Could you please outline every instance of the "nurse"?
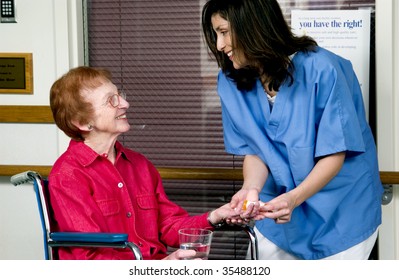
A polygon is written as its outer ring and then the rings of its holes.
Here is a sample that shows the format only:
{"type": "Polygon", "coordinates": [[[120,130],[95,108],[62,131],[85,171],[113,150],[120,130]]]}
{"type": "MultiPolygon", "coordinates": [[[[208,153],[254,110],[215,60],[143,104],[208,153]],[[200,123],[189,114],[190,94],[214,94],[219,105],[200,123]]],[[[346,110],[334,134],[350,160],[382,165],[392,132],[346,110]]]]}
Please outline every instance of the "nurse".
{"type": "Polygon", "coordinates": [[[312,38],[306,36],[298,37],[293,34],[285,20],[278,2],[274,0],[209,0],[202,9],[202,25],[205,39],[220,68],[217,90],[221,100],[225,148],[228,153],[244,156],[243,169],[244,182],[242,188],[232,197],[231,207],[241,208],[245,200],[250,201],[242,215],[242,219],[255,218],[261,259],[368,259],[376,240],[381,219],[381,198],[383,189],[379,176],[376,148],[372,133],[366,119],[360,86],[350,62],[337,55],[318,46],[312,38]],[[259,200],[267,203],[261,206],[259,200]]]}

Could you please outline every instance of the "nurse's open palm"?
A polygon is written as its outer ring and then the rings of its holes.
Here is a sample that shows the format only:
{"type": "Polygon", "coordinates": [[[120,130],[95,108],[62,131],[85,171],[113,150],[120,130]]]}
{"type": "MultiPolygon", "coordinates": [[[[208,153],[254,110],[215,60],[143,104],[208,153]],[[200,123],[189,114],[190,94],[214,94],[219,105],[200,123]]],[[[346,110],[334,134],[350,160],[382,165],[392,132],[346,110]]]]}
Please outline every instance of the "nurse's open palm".
{"type": "Polygon", "coordinates": [[[255,189],[247,189],[243,188],[237,192],[232,198],[230,205],[240,216],[227,220],[228,223],[246,223],[257,215],[259,207],[259,203],[246,204],[249,206],[243,207],[245,201],[252,201],[257,202],[259,199],[259,192],[255,189]]]}
{"type": "Polygon", "coordinates": [[[267,218],[274,219],[276,223],[281,224],[290,222],[293,209],[295,208],[295,200],[293,196],[288,192],[281,195],[271,200],[264,205],[259,208],[259,213],[255,219],[259,220],[260,219],[267,218]]]}

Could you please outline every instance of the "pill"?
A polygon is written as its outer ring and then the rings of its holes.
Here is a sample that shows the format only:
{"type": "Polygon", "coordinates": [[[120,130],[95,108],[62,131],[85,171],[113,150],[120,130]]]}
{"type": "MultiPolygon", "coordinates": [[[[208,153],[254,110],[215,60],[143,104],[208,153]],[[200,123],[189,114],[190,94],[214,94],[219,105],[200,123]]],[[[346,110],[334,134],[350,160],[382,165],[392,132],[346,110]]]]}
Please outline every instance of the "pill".
{"type": "MultiPolygon", "coordinates": [[[[244,200],[243,207],[242,205],[242,210],[244,210],[245,211],[248,207],[249,205],[254,204],[257,202],[253,201],[244,200]]],[[[263,207],[261,206],[265,205],[265,203],[260,201],[259,202],[260,206],[263,207]]]]}

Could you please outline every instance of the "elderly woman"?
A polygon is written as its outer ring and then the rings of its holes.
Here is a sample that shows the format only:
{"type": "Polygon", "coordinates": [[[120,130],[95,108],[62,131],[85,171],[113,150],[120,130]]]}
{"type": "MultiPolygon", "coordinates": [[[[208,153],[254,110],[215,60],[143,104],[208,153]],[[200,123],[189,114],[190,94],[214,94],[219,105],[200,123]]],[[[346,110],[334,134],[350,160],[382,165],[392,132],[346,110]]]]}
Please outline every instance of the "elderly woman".
{"type": "MultiPolygon", "coordinates": [[[[178,250],[168,255],[167,246],[178,247],[178,230],[183,227],[207,228],[211,229],[225,218],[231,217],[236,214],[229,205],[225,205],[211,212],[196,216],[190,216],[185,210],[169,200],[165,193],[159,173],[152,163],[141,154],[126,148],[117,140],[118,136],[130,129],[126,113],[130,105],[111,80],[110,74],[107,70],[87,67],[79,67],[71,70],[53,84],[50,94],[50,103],[54,119],[58,127],[71,138],[68,148],[55,163],[49,176],[49,191],[58,231],[91,232],[122,232],[128,234],[129,240],[139,245],[144,259],[181,259],[193,257],[196,251],[191,250],[178,250]]],[[[131,251],[107,248],[63,248],[59,250],[59,259],[133,259],[131,251]]]]}

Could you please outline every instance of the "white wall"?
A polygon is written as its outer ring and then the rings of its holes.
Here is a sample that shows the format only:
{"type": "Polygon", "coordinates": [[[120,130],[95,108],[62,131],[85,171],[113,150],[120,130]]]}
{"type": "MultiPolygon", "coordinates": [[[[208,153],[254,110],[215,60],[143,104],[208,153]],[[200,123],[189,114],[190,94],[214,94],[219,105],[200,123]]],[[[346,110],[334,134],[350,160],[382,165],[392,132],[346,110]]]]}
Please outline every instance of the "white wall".
{"type": "MultiPolygon", "coordinates": [[[[16,0],[16,23],[0,23],[0,53],[33,53],[33,94],[0,94],[0,105],[49,105],[49,90],[53,82],[70,68],[83,64],[82,7],[82,0],[16,0]]],[[[9,183],[10,177],[0,177],[0,259],[43,259],[42,237],[33,189],[30,185],[15,187],[9,183]]],[[[0,165],[51,165],[67,146],[69,139],[52,124],[10,124],[0,123],[0,165]]]]}
{"type": "MultiPolygon", "coordinates": [[[[377,59],[376,63],[377,79],[377,134],[378,150],[380,169],[386,171],[399,171],[399,165],[399,81],[399,4],[397,0],[376,0],[376,53],[377,59]]],[[[387,205],[383,206],[383,220],[379,237],[379,254],[381,259],[399,259],[399,186],[393,188],[394,193],[392,202],[387,205]]]]}

